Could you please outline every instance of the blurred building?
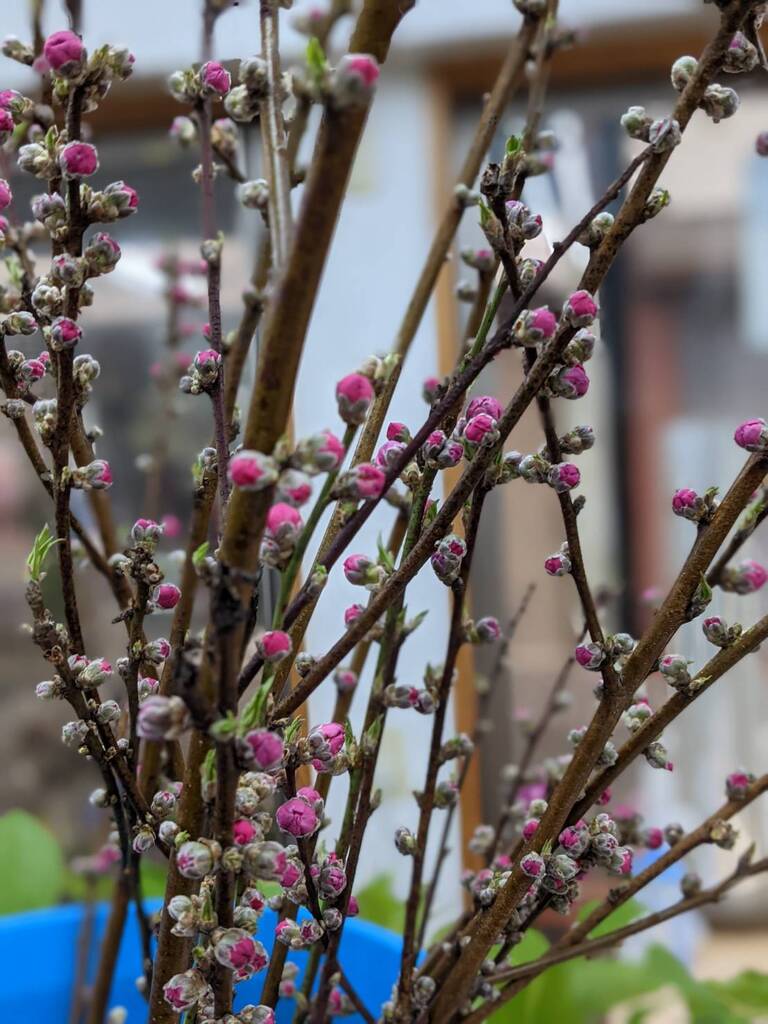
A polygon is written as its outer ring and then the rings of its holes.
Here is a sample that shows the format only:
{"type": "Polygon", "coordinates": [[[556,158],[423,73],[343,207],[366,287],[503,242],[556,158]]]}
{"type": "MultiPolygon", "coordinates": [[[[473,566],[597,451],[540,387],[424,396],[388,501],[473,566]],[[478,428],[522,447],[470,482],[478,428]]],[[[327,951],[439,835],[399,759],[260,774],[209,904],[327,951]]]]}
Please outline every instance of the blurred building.
{"type": "MultiPolygon", "coordinates": [[[[737,421],[763,413],[768,344],[765,288],[767,163],[753,156],[753,137],[765,124],[754,77],[737,80],[743,107],[735,118],[717,126],[699,115],[664,176],[673,204],[652,225],[637,232],[602,290],[603,343],[590,371],[592,386],[586,399],[557,411],[560,426],[592,422],[600,444],[580,461],[588,504],[582,519],[588,569],[594,583],[612,587],[611,627],[638,630],[647,614],[638,597],[647,587],[668,585],[690,542],[691,527],[673,518],[668,504],[676,486],[727,486],[740,462],[730,437],[737,421]]],[[[299,386],[295,427],[299,435],[334,423],[333,383],[370,354],[389,350],[483,100],[520,18],[509,0],[421,0],[401,25],[375,103],[314,315],[299,386]]],[[[141,191],[141,214],[115,229],[125,254],[116,274],[97,283],[96,305],[83,318],[90,349],[106,366],[90,416],[107,428],[101,451],[116,465],[115,501],[123,524],[146,512],[145,479],[130,453],[151,450],[171,408],[169,398],[158,420],[155,395],[146,389],[127,392],[122,382],[153,363],[162,347],[166,312],[156,258],[168,247],[193,255],[199,236],[198,193],[189,175],[196,161],[166,137],[171,118],[184,111],[166,94],[165,76],[199,58],[197,2],[134,0],[129,18],[112,4],[84,0],[84,37],[90,48],[106,41],[128,45],[137,57],[134,77],[114,90],[92,123],[102,162],[100,182],[124,177],[141,191]]],[[[556,130],[562,144],[552,176],[531,180],[526,200],[545,217],[544,247],[559,239],[620,172],[637,149],[619,130],[619,116],[632,103],[665,115],[675,100],[667,75],[675,57],[699,53],[715,28],[716,9],[693,0],[561,0],[561,21],[577,30],[579,44],[556,58],[544,125],[556,130]]],[[[494,729],[462,815],[465,838],[477,822],[493,819],[501,794],[498,772],[520,750],[515,718],[537,713],[581,626],[570,581],[546,578],[541,563],[563,540],[557,503],[550,493],[518,483],[493,496],[473,584],[473,609],[509,620],[530,582],[538,587],[491,705],[494,729]]],[[[722,777],[739,763],[759,771],[768,728],[763,655],[757,654],[733,680],[700,701],[687,728],[666,737],[679,770],[673,777],[643,771],[671,815],[692,824],[720,802],[722,777]]],[[[1,428],[0,469],[10,484],[4,493],[1,585],[9,610],[2,637],[7,659],[0,698],[13,712],[13,772],[5,784],[9,804],[40,801],[40,758],[31,759],[29,739],[39,735],[42,713],[31,692],[40,666],[15,627],[24,614],[19,583],[24,554],[41,519],[8,430],[1,428]]],[[[416,427],[422,420],[421,380],[455,365],[463,314],[452,293],[461,268],[449,261],[410,354],[392,416],[416,427]]],[[[424,761],[426,724],[393,711],[381,779],[380,836],[415,820],[412,790],[424,761]]],[[[225,255],[225,326],[234,325],[261,233],[257,214],[239,209],[228,181],[217,181],[218,220],[229,234],[225,255]]],[[[445,592],[426,571],[409,592],[410,611],[430,608],[430,617],[406,647],[400,681],[418,683],[426,662],[442,662],[447,604],[445,592]]],[[[207,409],[173,396],[184,424],[173,431],[159,512],[184,513],[190,457],[208,441],[207,409]]],[[[217,26],[215,57],[225,61],[259,50],[257,4],[243,0],[217,26]]],[[[342,629],[342,609],[357,597],[335,572],[309,635],[309,650],[323,651],[342,629]]],[[[456,707],[457,728],[470,730],[475,722],[475,678],[491,669],[484,660],[463,663],[456,707]]],[[[521,375],[515,353],[502,356],[483,377],[482,389],[508,399],[521,375]]],[[[578,279],[586,254],[574,251],[554,275],[548,297],[555,306],[578,279]]],[[[714,609],[750,625],[766,608],[761,594],[748,599],[716,598],[714,609]]],[[[592,676],[576,671],[569,725],[586,722],[593,708],[592,676]]],[[[537,418],[531,411],[511,438],[511,447],[532,452],[542,441],[537,418]]],[[[44,812],[61,818],[62,775],[55,770],[41,793],[44,812]]],[[[525,95],[520,95],[500,127],[496,150],[525,120],[525,95]]],[[[24,4],[3,11],[5,31],[29,38],[24,4]]],[[[246,132],[241,160],[251,177],[258,175],[258,132],[246,132]]],[[[708,654],[695,624],[686,630],[680,647],[700,664],[708,654]]],[[[30,71],[5,62],[2,83],[22,90],[34,88],[30,71]]],[[[383,513],[359,536],[359,550],[370,550],[390,526],[383,513]]],[[[455,901],[460,858],[454,853],[441,898],[446,906],[455,901]]],[[[379,853],[368,849],[365,869],[373,875],[390,859],[389,837],[379,853]]],[[[482,239],[470,211],[461,227],[457,248],[482,239]]],[[[765,818],[754,812],[747,826],[756,838],[768,839],[765,818]]],[[[311,707],[316,721],[328,714],[332,697],[325,693],[311,707]]],[[[545,750],[561,752],[566,725],[563,718],[545,750]]],[[[53,1],[45,14],[47,31],[65,24],[53,1]]],[[[285,51],[297,60],[304,42],[288,31],[285,51]]],[[[51,727],[51,757],[70,764],[51,727]]],[[[343,50],[348,24],[333,36],[332,55],[343,50]]],[[[17,175],[14,186],[20,198],[36,190],[17,175]]],[[[758,559],[768,543],[756,537],[748,552],[758,559]]],[[[94,578],[91,599],[97,615],[102,585],[94,578]]],[[[186,352],[198,347],[193,331],[186,352]]]]}

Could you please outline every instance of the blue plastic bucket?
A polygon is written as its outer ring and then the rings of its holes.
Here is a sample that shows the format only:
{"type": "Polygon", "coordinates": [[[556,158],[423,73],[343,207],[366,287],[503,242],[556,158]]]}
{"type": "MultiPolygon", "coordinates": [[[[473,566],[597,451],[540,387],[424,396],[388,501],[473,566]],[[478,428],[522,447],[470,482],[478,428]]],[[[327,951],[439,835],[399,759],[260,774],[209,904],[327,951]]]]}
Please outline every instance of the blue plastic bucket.
{"type": "MultiPolygon", "coordinates": [[[[25,1024],[66,1024],[72,995],[78,946],[84,912],[79,904],[0,917],[0,963],[2,967],[2,983],[0,987],[0,1020],[25,1024]]],[[[388,999],[399,971],[401,939],[379,926],[359,919],[350,919],[345,926],[339,958],[345,972],[369,1011],[378,1018],[381,1005],[388,999]]],[[[135,981],[141,972],[141,956],[135,908],[131,907],[119,955],[109,1006],[122,1005],[128,1010],[127,1024],[143,1024],[147,1019],[147,1003],[135,987],[135,981]]],[[[93,937],[90,953],[90,978],[97,962],[100,939],[109,913],[106,904],[95,907],[93,937]]],[[[251,980],[237,986],[235,1007],[258,1002],[264,977],[262,973],[251,980]]],[[[276,915],[267,910],[262,918],[258,936],[268,950],[272,949],[276,915]]],[[[293,1001],[280,1001],[277,1013],[278,1024],[290,1024],[295,1007],[293,1001]]],[[[308,957],[307,953],[292,953],[290,958],[302,966],[308,957]]],[[[147,911],[157,910],[160,901],[147,901],[147,911]]],[[[361,1015],[344,1018],[359,1024],[361,1015]]]]}

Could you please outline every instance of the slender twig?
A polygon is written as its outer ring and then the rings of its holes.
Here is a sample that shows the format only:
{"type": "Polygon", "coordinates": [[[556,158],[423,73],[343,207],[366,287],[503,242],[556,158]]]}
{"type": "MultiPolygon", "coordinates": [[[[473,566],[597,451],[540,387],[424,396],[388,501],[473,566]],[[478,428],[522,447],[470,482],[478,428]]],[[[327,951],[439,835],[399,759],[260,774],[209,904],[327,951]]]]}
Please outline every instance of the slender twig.
{"type": "Polygon", "coordinates": [[[269,224],[273,266],[279,272],[287,260],[292,232],[291,187],[291,171],[284,120],[282,110],[284,98],[279,52],[279,8],[276,0],[260,0],[260,18],[263,60],[265,64],[267,77],[267,94],[260,106],[260,120],[265,176],[269,185],[269,224]]]}

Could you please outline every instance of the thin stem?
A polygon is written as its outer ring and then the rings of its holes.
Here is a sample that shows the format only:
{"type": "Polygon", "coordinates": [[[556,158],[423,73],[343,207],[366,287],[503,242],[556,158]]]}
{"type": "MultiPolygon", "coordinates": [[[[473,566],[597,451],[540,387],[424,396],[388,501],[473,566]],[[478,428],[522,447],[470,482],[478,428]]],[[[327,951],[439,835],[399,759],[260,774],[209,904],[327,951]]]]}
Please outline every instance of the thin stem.
{"type": "Polygon", "coordinates": [[[279,10],[276,0],[260,0],[260,18],[262,45],[262,55],[266,68],[268,86],[267,95],[260,105],[260,119],[265,176],[269,185],[269,222],[273,264],[276,270],[280,271],[287,260],[292,236],[291,185],[291,172],[285,127],[282,111],[284,98],[279,51],[279,10]]]}

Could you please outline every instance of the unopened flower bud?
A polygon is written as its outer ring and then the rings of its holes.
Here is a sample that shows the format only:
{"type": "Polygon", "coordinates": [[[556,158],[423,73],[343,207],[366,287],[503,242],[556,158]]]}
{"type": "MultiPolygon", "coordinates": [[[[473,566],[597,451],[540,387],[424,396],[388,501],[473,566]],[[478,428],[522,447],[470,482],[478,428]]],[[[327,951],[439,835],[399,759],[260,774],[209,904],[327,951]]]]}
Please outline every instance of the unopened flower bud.
{"type": "Polygon", "coordinates": [[[376,59],[372,55],[351,53],[343,56],[332,76],[331,85],[333,101],[338,108],[365,106],[369,102],[375,88],[380,72],[376,59]]]}

